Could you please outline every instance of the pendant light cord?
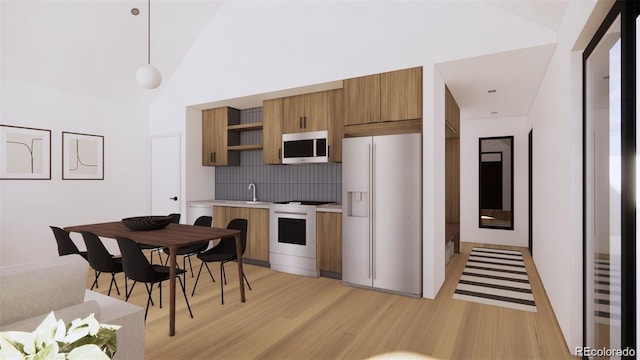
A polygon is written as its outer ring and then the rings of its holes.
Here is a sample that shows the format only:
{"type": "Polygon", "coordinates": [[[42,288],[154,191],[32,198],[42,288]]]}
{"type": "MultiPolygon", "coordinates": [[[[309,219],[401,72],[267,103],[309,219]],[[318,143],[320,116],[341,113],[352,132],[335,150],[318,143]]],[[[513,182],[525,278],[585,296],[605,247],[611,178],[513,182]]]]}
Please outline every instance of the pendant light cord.
{"type": "Polygon", "coordinates": [[[150,0],[148,0],[148,63],[150,66],[150,0]]]}

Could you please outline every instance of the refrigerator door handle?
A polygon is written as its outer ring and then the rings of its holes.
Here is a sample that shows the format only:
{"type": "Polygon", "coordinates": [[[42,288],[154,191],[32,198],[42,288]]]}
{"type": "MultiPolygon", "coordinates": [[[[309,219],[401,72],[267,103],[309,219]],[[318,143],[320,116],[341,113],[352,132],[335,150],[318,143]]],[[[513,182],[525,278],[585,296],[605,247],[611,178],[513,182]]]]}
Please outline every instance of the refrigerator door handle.
{"type": "Polygon", "coordinates": [[[376,150],[376,146],[375,142],[371,145],[370,164],[371,173],[370,176],[371,201],[371,219],[370,223],[371,245],[371,259],[372,279],[375,280],[376,278],[376,234],[375,230],[376,216],[376,192],[374,187],[376,181],[375,177],[376,150]]]}
{"type": "MultiPolygon", "coordinates": [[[[370,170],[369,183],[369,201],[373,197],[371,189],[372,190],[371,186],[372,182],[372,172],[371,168],[372,164],[372,146],[373,146],[370,142],[368,145],[368,162],[370,170]]],[[[373,245],[371,237],[369,240],[368,254],[369,258],[369,273],[368,277],[373,279],[373,251],[372,247],[373,245]]],[[[369,230],[371,235],[371,227],[373,222],[372,215],[373,204],[371,203],[369,206],[369,230]]]]}

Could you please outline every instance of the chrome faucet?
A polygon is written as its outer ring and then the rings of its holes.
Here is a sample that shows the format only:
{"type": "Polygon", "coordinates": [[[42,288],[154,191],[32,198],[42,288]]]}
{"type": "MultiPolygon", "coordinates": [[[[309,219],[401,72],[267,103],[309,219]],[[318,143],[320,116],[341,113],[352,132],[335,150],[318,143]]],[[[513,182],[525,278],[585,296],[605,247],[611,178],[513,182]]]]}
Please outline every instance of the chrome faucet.
{"type": "Polygon", "coordinates": [[[254,183],[250,183],[248,187],[248,189],[250,192],[253,188],[253,196],[252,201],[255,202],[257,201],[256,194],[256,188],[254,183]]]}

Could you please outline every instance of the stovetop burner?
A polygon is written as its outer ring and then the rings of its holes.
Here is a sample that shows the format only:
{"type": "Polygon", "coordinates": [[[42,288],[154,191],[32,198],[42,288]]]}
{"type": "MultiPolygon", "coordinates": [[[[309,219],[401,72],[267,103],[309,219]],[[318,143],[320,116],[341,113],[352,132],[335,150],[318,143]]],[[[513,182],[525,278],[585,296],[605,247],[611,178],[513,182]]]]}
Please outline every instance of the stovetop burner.
{"type": "Polygon", "coordinates": [[[295,201],[289,201],[275,202],[276,204],[280,204],[301,205],[310,205],[314,206],[330,204],[334,203],[335,202],[323,201],[317,201],[297,200],[293,200],[295,201]]]}

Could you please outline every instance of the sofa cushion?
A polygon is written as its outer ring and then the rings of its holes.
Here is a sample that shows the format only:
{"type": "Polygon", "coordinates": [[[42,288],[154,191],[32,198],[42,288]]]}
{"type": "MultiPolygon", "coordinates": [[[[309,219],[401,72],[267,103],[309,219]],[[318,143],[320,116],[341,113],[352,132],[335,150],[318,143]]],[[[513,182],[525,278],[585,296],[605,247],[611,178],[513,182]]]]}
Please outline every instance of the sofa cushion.
{"type": "Polygon", "coordinates": [[[145,330],[144,325],[144,308],[95,292],[88,290],[86,292],[85,301],[93,301],[97,302],[100,308],[100,316],[96,317],[100,323],[123,326],[116,331],[117,338],[118,349],[113,360],[126,359],[144,359],[145,330]]]}
{"type": "MultiPolygon", "coordinates": [[[[84,319],[92,313],[96,319],[99,319],[101,309],[96,301],[88,301],[82,303],[54,311],[54,315],[56,320],[62,319],[65,324],[69,324],[74,320],[78,318],[84,319]]],[[[21,331],[32,332],[39,326],[49,313],[46,313],[13,323],[0,326],[0,331],[21,331]]]]}
{"type": "Polygon", "coordinates": [[[79,304],[84,301],[89,266],[85,259],[75,254],[26,263],[0,267],[0,326],[14,323],[40,315],[46,315],[53,310],[57,310],[79,304]]]}

